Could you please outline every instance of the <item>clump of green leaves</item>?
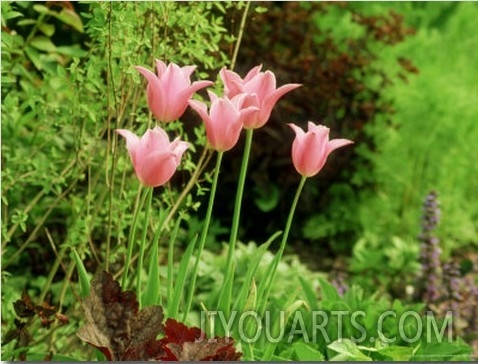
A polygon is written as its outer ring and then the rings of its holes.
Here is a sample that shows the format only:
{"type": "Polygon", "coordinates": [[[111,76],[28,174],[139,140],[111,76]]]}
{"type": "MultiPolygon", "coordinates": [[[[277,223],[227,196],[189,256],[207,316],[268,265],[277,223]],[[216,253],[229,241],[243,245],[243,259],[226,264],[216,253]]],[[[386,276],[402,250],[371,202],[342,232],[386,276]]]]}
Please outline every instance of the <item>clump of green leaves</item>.
{"type": "Polygon", "coordinates": [[[362,190],[359,199],[359,215],[364,230],[381,236],[385,245],[391,236],[397,235],[405,239],[416,238],[419,231],[420,205],[423,197],[429,190],[438,190],[443,210],[443,220],[437,232],[441,241],[445,256],[458,247],[475,246],[478,242],[478,206],[473,195],[478,188],[475,176],[478,171],[476,164],[468,156],[476,154],[475,141],[478,137],[478,129],[475,124],[478,107],[469,96],[475,89],[475,80],[478,76],[476,68],[477,56],[468,52],[469,45],[477,42],[477,34],[472,31],[478,10],[477,4],[456,4],[426,3],[420,4],[401,4],[400,9],[406,16],[407,21],[417,26],[418,31],[415,36],[382,53],[385,60],[393,59],[399,52],[408,54],[420,71],[404,84],[398,83],[387,89],[386,96],[394,100],[395,114],[388,118],[377,119],[367,127],[367,132],[375,141],[376,149],[359,148],[360,153],[371,162],[370,176],[374,186],[372,190],[362,190]],[[442,54],[450,55],[443,59],[442,54]]]}
{"type": "MultiPolygon", "coordinates": [[[[28,2],[2,2],[2,278],[4,287],[17,279],[22,285],[12,284],[12,289],[2,290],[2,315],[5,321],[13,321],[14,313],[10,306],[21,294],[22,288],[44,297],[50,291],[61,308],[64,304],[73,314],[78,308],[74,292],[78,288],[74,262],[69,253],[74,247],[90,275],[102,263],[116,272],[121,269],[125,244],[139,197],[136,179],[131,170],[127,156],[117,157],[118,144],[114,128],[132,126],[142,131],[152,123],[144,99],[144,85],[133,65],[150,65],[157,58],[182,64],[195,64],[202,70],[217,70],[227,62],[227,54],[218,48],[218,44],[234,42],[234,36],[226,32],[223,17],[228,8],[240,6],[232,3],[117,2],[75,3],[68,2],[40,4],[28,2]]],[[[191,178],[201,157],[194,148],[190,148],[187,161],[173,188],[167,188],[159,205],[170,206],[191,178]]],[[[180,125],[171,123],[168,132],[182,134],[194,144],[204,144],[203,126],[195,123],[185,132],[180,125]]],[[[201,180],[189,187],[193,194],[184,200],[181,210],[186,220],[190,211],[198,208],[197,196],[205,192],[201,180]]],[[[52,340],[29,348],[31,356],[43,351],[61,354],[65,347],[64,335],[58,340],[52,340]]],[[[175,217],[171,215],[168,227],[174,226],[175,217]]],[[[78,359],[90,353],[78,352],[78,359]]]]}

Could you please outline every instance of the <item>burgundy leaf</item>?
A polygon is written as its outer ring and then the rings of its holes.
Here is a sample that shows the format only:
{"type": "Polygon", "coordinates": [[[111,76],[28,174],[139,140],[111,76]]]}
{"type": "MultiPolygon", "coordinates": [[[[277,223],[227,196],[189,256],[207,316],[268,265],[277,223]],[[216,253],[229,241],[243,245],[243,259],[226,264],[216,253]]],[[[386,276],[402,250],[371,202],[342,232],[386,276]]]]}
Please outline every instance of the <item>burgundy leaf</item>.
{"type": "Polygon", "coordinates": [[[212,339],[208,339],[205,335],[199,328],[195,327],[190,328],[181,323],[173,319],[167,319],[165,329],[165,336],[161,341],[164,347],[165,355],[159,358],[160,360],[175,361],[240,361],[241,353],[235,351],[233,339],[228,337],[216,337],[212,339]]]}

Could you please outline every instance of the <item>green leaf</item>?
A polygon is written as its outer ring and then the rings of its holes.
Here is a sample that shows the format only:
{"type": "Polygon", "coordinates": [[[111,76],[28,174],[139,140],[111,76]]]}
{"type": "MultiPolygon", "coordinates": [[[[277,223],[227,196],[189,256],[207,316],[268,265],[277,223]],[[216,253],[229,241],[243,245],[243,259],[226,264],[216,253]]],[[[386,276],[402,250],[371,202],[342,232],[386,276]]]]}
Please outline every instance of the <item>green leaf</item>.
{"type": "Polygon", "coordinates": [[[155,241],[153,244],[152,250],[150,258],[148,274],[146,286],[145,290],[141,298],[141,307],[150,306],[159,304],[160,292],[160,275],[159,270],[158,247],[159,244],[155,241]]]}
{"type": "Polygon", "coordinates": [[[318,299],[316,294],[310,282],[305,280],[303,277],[299,276],[299,280],[304,291],[306,299],[307,299],[309,305],[313,311],[317,311],[319,310],[318,299]]]}
{"type": "Polygon", "coordinates": [[[267,12],[269,10],[265,7],[261,6],[256,6],[254,10],[256,12],[260,14],[267,12]]]}
{"type": "Polygon", "coordinates": [[[411,357],[412,357],[414,353],[414,348],[412,347],[394,346],[389,346],[377,350],[378,353],[385,356],[389,359],[393,361],[409,361],[411,357]]]}
{"type": "Polygon", "coordinates": [[[55,30],[55,26],[53,24],[41,23],[38,25],[39,30],[48,37],[50,37],[54,34],[55,30]]]}
{"type": "MultiPolygon", "coordinates": [[[[305,327],[305,322],[303,321],[301,313],[299,309],[303,306],[307,308],[306,302],[302,300],[294,300],[292,303],[290,298],[287,301],[279,302],[273,299],[276,302],[275,307],[281,307],[284,312],[285,310],[284,319],[286,325],[289,321],[292,316],[295,323],[292,324],[301,326],[303,324],[305,327]],[[296,322],[296,316],[298,320],[296,322]],[[298,314],[298,316],[294,315],[298,314]]],[[[271,341],[265,344],[263,355],[261,360],[265,361],[269,361],[272,359],[274,352],[278,346],[279,342],[271,341]]],[[[280,328],[280,318],[276,316],[273,320],[273,324],[272,331],[273,337],[278,337],[280,328]]],[[[295,298],[292,296],[292,300],[295,298]]],[[[289,338],[286,340],[289,341],[289,338]]]]}
{"type": "Polygon", "coordinates": [[[218,306],[217,310],[224,312],[228,316],[230,311],[230,307],[232,294],[232,289],[234,281],[234,274],[235,266],[233,262],[233,265],[226,268],[232,270],[231,274],[227,274],[225,277],[226,281],[223,286],[223,288],[218,301],[218,306]]]}
{"type": "Polygon", "coordinates": [[[38,70],[42,70],[43,69],[43,65],[40,59],[40,55],[36,49],[30,46],[28,46],[27,48],[26,46],[25,52],[30,60],[38,70]]]}
{"type": "MultiPolygon", "coordinates": [[[[174,243],[176,239],[179,229],[180,224],[182,220],[182,215],[179,215],[178,219],[176,220],[174,228],[172,233],[169,239],[168,246],[168,253],[167,276],[167,294],[168,298],[174,297],[174,276],[173,272],[174,262],[174,243]]],[[[168,308],[168,312],[170,311],[168,308]]]]}
{"type": "Polygon", "coordinates": [[[183,256],[180,262],[177,274],[175,283],[175,287],[172,300],[168,303],[168,316],[172,318],[176,318],[179,310],[179,305],[181,298],[182,293],[186,290],[184,288],[190,262],[191,257],[198,238],[197,234],[191,243],[190,243],[183,256]]]}
{"type": "MultiPolygon", "coordinates": [[[[281,232],[275,234],[265,243],[260,246],[256,251],[254,260],[248,265],[248,269],[243,283],[235,304],[233,309],[237,309],[241,313],[244,307],[257,270],[260,262],[265,253],[272,242],[281,232]]],[[[260,302],[257,303],[260,305],[260,302]]]]}
{"type": "Polygon", "coordinates": [[[81,19],[76,12],[66,8],[63,8],[60,13],[52,14],[53,15],[58,19],[66,24],[70,25],[71,26],[81,33],[85,32],[84,31],[83,24],[81,19]]]}
{"type": "Polygon", "coordinates": [[[335,302],[333,301],[338,301],[341,299],[339,294],[338,293],[336,288],[324,278],[320,277],[319,276],[319,281],[321,289],[322,296],[322,300],[326,301],[330,301],[335,302]]]}
{"type": "Polygon", "coordinates": [[[90,291],[90,281],[87,273],[82,261],[74,248],[72,248],[72,254],[71,252],[72,257],[74,260],[77,267],[79,277],[80,289],[80,294],[81,298],[84,298],[89,295],[90,291]]]}
{"type": "Polygon", "coordinates": [[[366,355],[362,353],[355,343],[349,339],[341,339],[335,341],[328,345],[328,348],[333,350],[339,353],[339,354],[329,360],[333,361],[372,361],[372,359],[366,355]]]}
{"type": "Polygon", "coordinates": [[[3,14],[6,20],[7,20],[19,17],[23,17],[24,15],[22,13],[14,11],[7,11],[9,12],[5,15],[3,14]]]}
{"type": "Polygon", "coordinates": [[[34,6],[33,4],[33,9],[37,12],[41,14],[48,14],[52,12],[49,8],[43,5],[35,4],[34,6]]]}
{"type": "Polygon", "coordinates": [[[316,349],[307,344],[303,342],[294,342],[293,344],[293,348],[298,360],[301,361],[322,361],[325,359],[322,353],[316,349]]]}
{"type": "Polygon", "coordinates": [[[73,57],[82,57],[86,55],[87,53],[88,52],[82,49],[78,46],[76,45],[72,45],[74,46],[60,46],[56,47],[56,51],[61,54],[73,57]]]}
{"type": "Polygon", "coordinates": [[[257,305],[257,286],[254,280],[253,280],[251,284],[250,292],[244,308],[245,309],[238,312],[250,311],[254,311],[256,309],[257,305]]]}
{"type": "Polygon", "coordinates": [[[56,47],[48,37],[42,36],[36,36],[31,40],[30,45],[35,48],[42,51],[49,52],[56,52],[56,47]]]}
{"type": "Polygon", "coordinates": [[[447,341],[427,343],[423,342],[411,359],[413,361],[467,361],[471,360],[472,349],[469,345],[459,338],[457,340],[452,342],[447,341]]]}
{"type": "Polygon", "coordinates": [[[21,19],[23,20],[19,20],[17,23],[18,26],[23,26],[32,25],[36,23],[37,21],[33,19],[21,19]]]}

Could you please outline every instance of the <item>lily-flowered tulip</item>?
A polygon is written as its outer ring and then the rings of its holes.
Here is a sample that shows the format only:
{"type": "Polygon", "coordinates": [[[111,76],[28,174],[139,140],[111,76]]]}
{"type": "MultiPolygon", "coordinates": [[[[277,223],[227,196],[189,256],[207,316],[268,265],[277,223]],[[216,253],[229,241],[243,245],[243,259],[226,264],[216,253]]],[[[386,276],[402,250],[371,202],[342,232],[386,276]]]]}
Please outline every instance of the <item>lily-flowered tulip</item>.
{"type": "Polygon", "coordinates": [[[180,140],[177,138],[171,142],[166,132],[160,126],[146,131],[144,135],[140,138],[136,135],[128,130],[124,129],[117,129],[116,132],[125,138],[127,149],[137,176],[141,183],[149,187],[155,187],[163,185],[170,180],[179,165],[183,153],[188,147],[188,143],[180,140]]]}
{"type": "Polygon", "coordinates": [[[208,92],[211,102],[210,110],[208,115],[207,106],[202,102],[195,100],[190,100],[189,104],[200,116],[203,120],[205,125],[207,138],[210,145],[216,150],[222,152],[232,149],[236,144],[239,138],[243,125],[245,119],[254,112],[258,110],[258,107],[247,106],[249,95],[245,94],[239,94],[230,99],[226,97],[220,98],[212,92],[208,92]]]}
{"type": "Polygon", "coordinates": [[[288,124],[295,132],[296,136],[293,142],[292,149],[292,157],[293,163],[298,173],[305,177],[311,177],[317,174],[323,167],[329,154],[336,149],[354,142],[346,139],[337,139],[329,140],[329,135],[330,129],[322,125],[317,125],[309,121],[308,124],[308,131],[306,132],[298,126],[292,123],[288,124]]]}
{"type": "Polygon", "coordinates": [[[243,79],[236,73],[225,68],[221,69],[220,75],[225,87],[225,95],[230,98],[242,93],[246,93],[252,95],[256,98],[255,105],[259,109],[244,121],[244,126],[247,129],[254,129],[262,127],[268,120],[273,108],[279,99],[285,94],[301,86],[301,84],[286,84],[276,89],[276,80],[275,76],[271,71],[261,72],[262,64],[250,70],[247,75],[243,79]]]}
{"type": "Polygon", "coordinates": [[[148,80],[147,93],[147,99],[150,110],[159,121],[166,122],[177,120],[182,116],[186,109],[189,101],[194,93],[203,88],[212,85],[213,81],[196,81],[191,84],[190,77],[197,66],[190,66],[180,67],[172,62],[168,66],[160,60],[156,60],[157,70],[157,75],[145,68],[140,66],[134,67],[148,80]]]}

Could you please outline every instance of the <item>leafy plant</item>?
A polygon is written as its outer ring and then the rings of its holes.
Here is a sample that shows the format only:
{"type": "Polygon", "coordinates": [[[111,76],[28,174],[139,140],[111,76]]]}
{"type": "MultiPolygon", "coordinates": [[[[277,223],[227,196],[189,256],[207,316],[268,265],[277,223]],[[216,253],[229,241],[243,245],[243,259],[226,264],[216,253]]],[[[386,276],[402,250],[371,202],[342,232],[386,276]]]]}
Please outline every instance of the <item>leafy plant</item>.
{"type": "Polygon", "coordinates": [[[231,338],[214,338],[208,339],[199,328],[190,328],[170,318],[163,325],[163,315],[161,306],[148,306],[139,310],[139,304],[134,293],[130,291],[122,291],[118,282],[109,274],[105,272],[99,272],[91,283],[91,291],[89,296],[84,300],[83,307],[88,322],[77,332],[80,339],[97,348],[105,355],[106,359],[111,361],[128,360],[132,361],[145,360],[189,361],[206,360],[220,360],[237,361],[241,354],[236,352],[231,338]],[[164,334],[164,339],[155,339],[159,334],[164,334]]]}
{"type": "Polygon", "coordinates": [[[473,247],[477,241],[477,205],[474,201],[474,192],[477,188],[475,175],[477,171],[476,165],[466,156],[475,154],[476,148],[474,141],[478,136],[474,116],[478,112],[477,107],[468,96],[475,84],[472,80],[476,79],[476,55],[468,56],[468,45],[476,42],[476,34],[470,31],[474,26],[474,17],[478,11],[476,4],[465,4],[461,6],[448,6],[444,4],[404,4],[400,6],[410,23],[421,26],[415,36],[384,51],[381,56],[388,60],[394,58],[399,54],[408,54],[420,71],[405,84],[396,83],[385,91],[386,97],[393,99],[395,112],[392,117],[377,119],[368,125],[365,132],[376,141],[374,150],[357,149],[371,164],[370,175],[374,181],[373,191],[361,191],[359,199],[359,213],[364,231],[374,233],[383,238],[383,246],[389,242],[389,236],[399,236],[405,239],[416,238],[419,231],[420,206],[423,196],[431,190],[436,190],[440,195],[444,219],[437,232],[437,236],[442,242],[445,257],[458,247],[473,247]],[[448,53],[446,59],[440,56],[448,53]]]}

